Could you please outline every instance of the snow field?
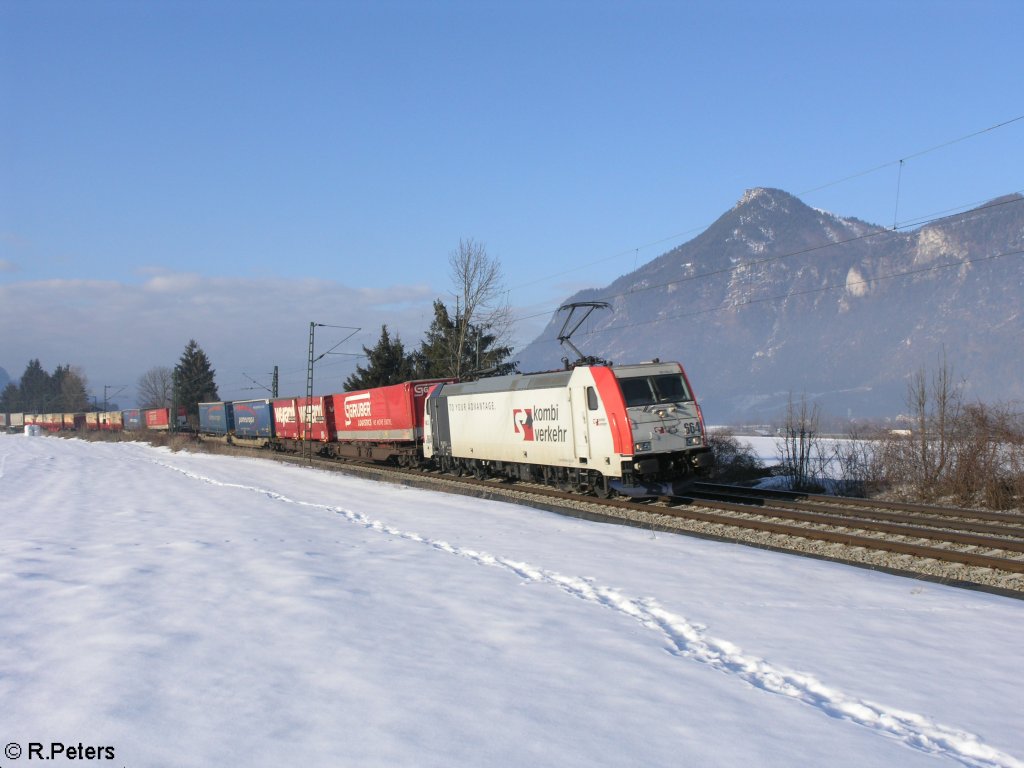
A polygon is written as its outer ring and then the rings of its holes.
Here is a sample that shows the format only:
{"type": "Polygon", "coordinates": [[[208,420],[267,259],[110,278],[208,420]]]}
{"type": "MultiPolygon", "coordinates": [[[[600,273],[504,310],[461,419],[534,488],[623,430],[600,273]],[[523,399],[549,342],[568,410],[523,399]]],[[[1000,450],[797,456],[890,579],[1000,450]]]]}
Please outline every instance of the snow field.
{"type": "Polygon", "coordinates": [[[124,765],[298,764],[305,765],[932,765],[936,755],[964,765],[1013,766],[1024,751],[1019,715],[1021,603],[743,547],[578,521],[511,505],[414,490],[256,460],[168,452],[134,444],[93,444],[49,438],[3,437],[0,448],[0,700],[13,704],[0,719],[0,739],[114,743],[124,765]]]}

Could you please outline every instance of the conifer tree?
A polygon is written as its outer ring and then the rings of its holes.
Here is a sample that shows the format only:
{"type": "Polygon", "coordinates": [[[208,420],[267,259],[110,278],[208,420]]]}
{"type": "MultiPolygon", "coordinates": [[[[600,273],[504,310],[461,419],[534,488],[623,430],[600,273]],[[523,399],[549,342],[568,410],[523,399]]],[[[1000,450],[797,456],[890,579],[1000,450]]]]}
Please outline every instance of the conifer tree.
{"type": "Polygon", "coordinates": [[[13,382],[8,382],[0,396],[0,412],[7,412],[20,413],[24,411],[21,405],[19,387],[13,382]]]}
{"type": "Polygon", "coordinates": [[[507,362],[513,350],[508,345],[498,345],[499,337],[488,326],[468,323],[459,314],[453,319],[444,303],[439,299],[434,301],[434,319],[419,349],[412,356],[416,378],[437,378],[452,377],[468,379],[487,371],[488,376],[497,373],[510,373],[515,370],[515,363],[507,362]]]}
{"type": "Polygon", "coordinates": [[[39,359],[33,359],[28,364],[19,384],[19,396],[22,408],[28,413],[47,413],[53,411],[55,404],[55,394],[52,377],[44,370],[39,359]]]}
{"type": "Polygon", "coordinates": [[[79,368],[72,368],[69,364],[56,369],[53,376],[54,387],[58,410],[62,412],[77,412],[87,410],[89,405],[87,389],[87,383],[85,375],[79,368]]]}
{"type": "Polygon", "coordinates": [[[219,397],[214,379],[215,373],[205,352],[201,348],[193,338],[186,347],[173,373],[174,399],[178,407],[185,407],[190,420],[198,423],[198,403],[218,401],[219,397]]]}
{"type": "Polygon", "coordinates": [[[411,380],[414,376],[412,357],[406,353],[403,344],[397,334],[392,340],[386,324],[384,324],[377,344],[371,349],[364,346],[363,350],[367,359],[367,367],[357,365],[356,372],[347,378],[343,385],[345,391],[351,391],[391,385],[411,380]]]}
{"type": "Polygon", "coordinates": [[[419,349],[412,355],[416,378],[436,378],[456,376],[458,368],[457,361],[456,328],[443,301],[437,298],[434,302],[434,317],[430,327],[427,331],[419,349]]]}

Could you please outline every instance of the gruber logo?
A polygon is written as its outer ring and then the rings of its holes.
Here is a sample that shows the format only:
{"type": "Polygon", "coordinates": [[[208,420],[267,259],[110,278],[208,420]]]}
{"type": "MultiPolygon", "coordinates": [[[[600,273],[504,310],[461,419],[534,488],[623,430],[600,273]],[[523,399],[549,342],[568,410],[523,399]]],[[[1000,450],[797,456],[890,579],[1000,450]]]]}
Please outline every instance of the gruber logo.
{"type": "Polygon", "coordinates": [[[534,435],[532,409],[513,409],[513,418],[516,434],[523,434],[523,441],[534,441],[535,437],[534,435]]]}
{"type": "Polygon", "coordinates": [[[371,394],[367,392],[362,394],[346,397],[344,400],[345,426],[349,426],[354,418],[367,417],[371,416],[371,394]]]}

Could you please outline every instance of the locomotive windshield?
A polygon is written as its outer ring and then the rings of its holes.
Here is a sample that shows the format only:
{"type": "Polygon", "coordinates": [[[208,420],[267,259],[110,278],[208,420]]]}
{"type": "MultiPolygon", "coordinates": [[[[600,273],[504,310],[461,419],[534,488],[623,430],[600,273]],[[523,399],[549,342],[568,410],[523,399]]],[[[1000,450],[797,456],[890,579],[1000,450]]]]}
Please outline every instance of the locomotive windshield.
{"type": "Polygon", "coordinates": [[[681,374],[662,374],[664,375],[633,377],[618,379],[627,407],[645,406],[663,403],[688,401],[693,399],[687,388],[684,380],[681,374]]]}

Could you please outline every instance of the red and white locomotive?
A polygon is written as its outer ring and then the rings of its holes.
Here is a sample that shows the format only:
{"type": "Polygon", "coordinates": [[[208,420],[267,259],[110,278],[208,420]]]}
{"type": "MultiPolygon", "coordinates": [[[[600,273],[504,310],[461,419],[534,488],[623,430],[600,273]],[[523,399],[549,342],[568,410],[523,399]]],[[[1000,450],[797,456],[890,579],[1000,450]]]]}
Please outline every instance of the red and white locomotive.
{"type": "Polygon", "coordinates": [[[472,382],[443,384],[433,389],[426,402],[423,455],[444,470],[544,482],[579,492],[671,495],[677,492],[678,484],[709,467],[713,458],[707,443],[702,415],[681,364],[654,362],[632,365],[581,365],[571,370],[490,378],[472,382]]]}

